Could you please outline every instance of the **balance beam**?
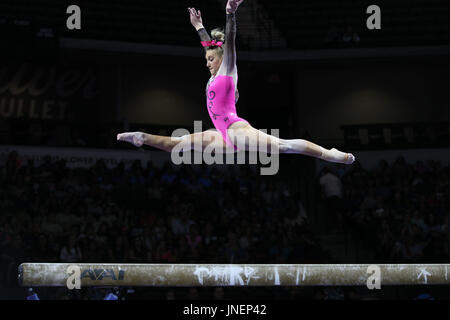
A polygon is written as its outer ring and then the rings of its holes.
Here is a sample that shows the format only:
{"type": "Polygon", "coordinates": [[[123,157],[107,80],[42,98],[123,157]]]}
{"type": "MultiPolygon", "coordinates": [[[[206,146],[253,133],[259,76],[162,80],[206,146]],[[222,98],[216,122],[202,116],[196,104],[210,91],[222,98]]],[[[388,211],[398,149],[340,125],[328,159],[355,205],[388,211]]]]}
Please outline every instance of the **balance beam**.
{"type": "Polygon", "coordinates": [[[448,277],[449,264],[298,264],[106,264],[84,263],[24,263],[19,266],[18,274],[19,285],[29,287],[64,287],[77,278],[82,287],[119,287],[123,286],[138,287],[182,287],[205,286],[366,286],[372,275],[379,273],[380,285],[446,285],[450,284],[448,277]]]}

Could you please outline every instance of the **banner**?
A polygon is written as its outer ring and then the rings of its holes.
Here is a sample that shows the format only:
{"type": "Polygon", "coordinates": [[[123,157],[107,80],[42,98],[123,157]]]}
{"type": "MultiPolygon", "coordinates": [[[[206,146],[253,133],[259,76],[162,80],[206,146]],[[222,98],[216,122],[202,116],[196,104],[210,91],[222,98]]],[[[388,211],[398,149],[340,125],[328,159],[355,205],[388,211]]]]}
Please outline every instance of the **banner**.
{"type": "Polygon", "coordinates": [[[97,114],[98,98],[98,72],[93,67],[84,65],[39,65],[28,63],[20,64],[0,64],[0,118],[9,119],[13,118],[18,119],[65,120],[81,120],[92,113],[97,114]]]}

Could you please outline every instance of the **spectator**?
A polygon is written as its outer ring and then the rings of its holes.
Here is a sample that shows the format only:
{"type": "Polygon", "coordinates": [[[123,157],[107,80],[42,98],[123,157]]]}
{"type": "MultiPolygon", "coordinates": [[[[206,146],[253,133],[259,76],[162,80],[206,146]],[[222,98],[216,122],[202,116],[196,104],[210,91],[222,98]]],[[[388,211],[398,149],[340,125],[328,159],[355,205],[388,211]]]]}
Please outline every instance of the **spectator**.
{"type": "Polygon", "coordinates": [[[328,167],[324,167],[319,182],[322,188],[322,193],[325,199],[326,207],[328,213],[333,220],[333,224],[335,224],[335,230],[343,227],[343,223],[342,211],[343,209],[342,201],[343,191],[343,186],[341,181],[339,177],[332,173],[328,167]]]}
{"type": "Polygon", "coordinates": [[[348,46],[355,46],[359,45],[360,41],[360,39],[359,35],[355,32],[351,26],[347,26],[346,30],[343,35],[342,37],[342,41],[348,46]]]}
{"type": "Polygon", "coordinates": [[[215,300],[225,300],[225,296],[224,291],[222,287],[216,287],[213,292],[213,296],[215,300]]]}
{"type": "Polygon", "coordinates": [[[34,246],[33,250],[35,258],[35,261],[44,261],[48,262],[55,261],[54,254],[54,252],[52,252],[51,248],[48,244],[48,240],[46,235],[44,234],[40,234],[37,240],[37,241],[34,242],[34,246]]]}
{"type": "Polygon", "coordinates": [[[171,247],[169,246],[167,246],[166,241],[161,241],[159,245],[156,250],[156,255],[155,257],[157,261],[162,263],[173,262],[175,261],[175,257],[173,252],[171,251],[171,247]]]}
{"type": "Polygon", "coordinates": [[[166,300],[175,300],[175,294],[174,290],[170,289],[172,290],[168,290],[166,293],[166,300]]]}
{"type": "Polygon", "coordinates": [[[76,238],[76,234],[72,234],[68,236],[67,245],[66,245],[61,249],[60,256],[61,261],[69,263],[70,262],[81,262],[82,258],[82,254],[81,250],[77,244],[76,238]]]}
{"type": "Polygon", "coordinates": [[[144,245],[143,240],[142,238],[138,236],[139,237],[135,237],[129,252],[129,258],[130,262],[135,263],[142,263],[150,261],[152,261],[152,258],[149,251],[147,251],[144,245]]]}
{"type": "Polygon", "coordinates": [[[199,293],[197,288],[189,288],[187,296],[188,301],[189,300],[198,300],[199,298],[199,293]]]}
{"type": "Polygon", "coordinates": [[[334,24],[333,26],[331,26],[327,33],[324,41],[327,46],[336,48],[341,41],[341,40],[338,29],[334,24]]]}
{"type": "Polygon", "coordinates": [[[202,241],[202,237],[199,234],[196,225],[191,225],[190,227],[190,231],[188,235],[186,235],[187,243],[190,247],[192,249],[196,248],[202,241]]]}

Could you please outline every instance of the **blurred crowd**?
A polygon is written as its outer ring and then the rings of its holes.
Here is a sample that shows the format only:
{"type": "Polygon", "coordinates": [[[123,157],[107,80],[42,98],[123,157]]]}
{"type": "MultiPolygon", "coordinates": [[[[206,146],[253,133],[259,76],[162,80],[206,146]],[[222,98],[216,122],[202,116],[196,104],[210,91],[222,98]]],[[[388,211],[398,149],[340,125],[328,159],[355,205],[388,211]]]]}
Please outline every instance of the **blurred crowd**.
{"type": "MultiPolygon", "coordinates": [[[[169,263],[336,263],[316,237],[295,185],[287,183],[277,176],[261,176],[249,166],[228,166],[224,168],[205,166],[188,166],[174,167],[168,163],[161,167],[135,161],[129,168],[122,163],[110,169],[101,160],[89,168],[69,168],[63,160],[53,161],[48,157],[38,164],[31,160],[24,160],[15,152],[11,152],[0,170],[0,287],[17,287],[17,266],[22,262],[169,263]]],[[[348,171],[326,171],[319,181],[327,192],[326,203],[336,215],[336,225],[358,235],[377,256],[378,262],[449,262],[449,168],[434,162],[410,165],[400,158],[390,166],[383,160],[375,171],[366,171],[358,162],[348,171]]],[[[366,289],[360,294],[357,288],[184,288],[140,290],[122,289],[120,296],[162,299],[234,298],[241,297],[337,299],[369,297],[366,289]]],[[[87,290],[76,293],[65,289],[43,288],[39,294],[57,299],[91,299],[101,297],[108,292],[87,290]]]]}
{"type": "Polygon", "coordinates": [[[175,168],[168,163],[159,169],[150,162],[143,165],[137,160],[128,168],[122,163],[110,169],[100,160],[90,168],[68,168],[63,160],[53,162],[48,156],[39,165],[30,160],[24,160],[15,152],[11,152],[0,173],[0,220],[1,284],[7,287],[16,286],[17,265],[25,261],[53,262],[144,263],[317,263],[329,261],[328,256],[318,244],[309,226],[307,214],[295,190],[276,178],[264,178],[247,166],[228,166],[225,170],[206,166],[184,166],[175,168]]]}
{"type": "Polygon", "coordinates": [[[324,189],[326,184],[327,205],[334,214],[337,228],[356,234],[358,239],[362,240],[367,250],[374,252],[374,258],[381,263],[450,263],[450,166],[442,166],[441,162],[431,161],[418,161],[414,164],[407,163],[404,158],[400,156],[390,165],[383,159],[374,170],[366,170],[357,161],[348,172],[340,171],[331,172],[330,168],[325,168],[321,178],[324,189]]]}
{"type": "Polygon", "coordinates": [[[332,25],[327,32],[324,41],[327,47],[332,48],[343,48],[358,47],[361,41],[360,37],[357,32],[353,30],[352,26],[348,25],[344,28],[340,29],[335,25],[332,25]]]}

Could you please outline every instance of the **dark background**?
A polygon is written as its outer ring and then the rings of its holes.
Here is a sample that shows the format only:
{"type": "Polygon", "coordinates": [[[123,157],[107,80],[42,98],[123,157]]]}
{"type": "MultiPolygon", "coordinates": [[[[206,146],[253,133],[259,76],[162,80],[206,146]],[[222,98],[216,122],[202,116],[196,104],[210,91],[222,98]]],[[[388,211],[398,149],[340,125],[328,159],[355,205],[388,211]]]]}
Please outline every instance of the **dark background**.
{"type": "MultiPolygon", "coordinates": [[[[137,130],[169,136],[175,128],[193,129],[193,120],[202,120],[204,130],[212,127],[204,106],[204,91],[209,75],[197,35],[189,20],[187,7],[200,8],[207,31],[224,24],[225,1],[77,1],[2,1],[0,5],[0,238],[1,298],[26,299],[26,289],[16,287],[17,266],[22,262],[221,263],[449,263],[449,217],[450,108],[447,96],[450,73],[450,4],[446,1],[426,0],[378,1],[244,1],[238,12],[237,46],[240,96],[237,106],[238,114],[259,129],[279,129],[281,138],[304,138],[328,148],[334,147],[354,154],[358,160],[351,166],[335,165],[301,155],[282,155],[279,174],[261,177],[254,166],[240,165],[209,167],[198,165],[172,166],[169,155],[145,146],[141,150],[116,140],[116,133],[137,130]],[[81,30],[66,30],[66,7],[74,3],[81,7],[81,30]],[[373,3],[381,7],[381,30],[366,29],[367,7],[373,3]],[[322,177],[340,180],[337,192],[332,193],[322,177]]],[[[449,299],[444,287],[386,287],[376,292],[354,287],[272,288],[175,288],[121,289],[117,296],[127,299],[269,298],[278,299],[421,299],[425,293],[436,299],[449,299]]],[[[107,290],[84,290],[70,293],[65,289],[43,288],[36,290],[41,299],[103,299],[107,290]]]]}

